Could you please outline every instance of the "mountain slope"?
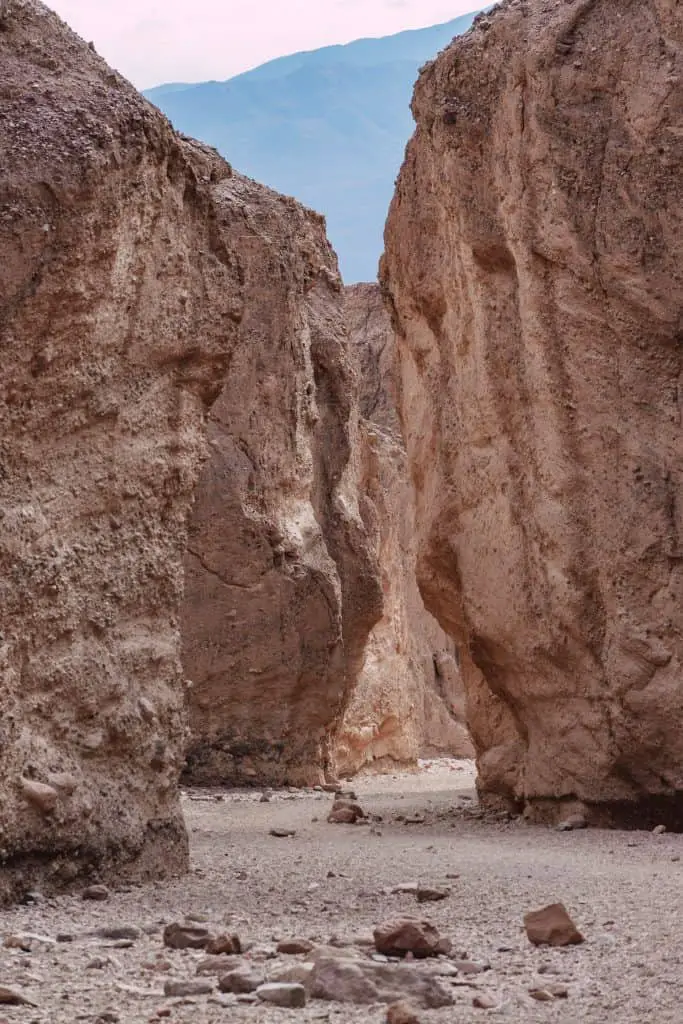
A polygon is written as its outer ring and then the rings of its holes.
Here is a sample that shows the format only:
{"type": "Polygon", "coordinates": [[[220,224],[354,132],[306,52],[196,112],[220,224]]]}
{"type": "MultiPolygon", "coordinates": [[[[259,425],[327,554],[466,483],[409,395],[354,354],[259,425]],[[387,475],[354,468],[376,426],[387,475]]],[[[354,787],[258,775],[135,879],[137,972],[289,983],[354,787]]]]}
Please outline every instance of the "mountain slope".
{"type": "Polygon", "coordinates": [[[241,171],[297,198],[326,215],[329,235],[339,255],[342,272],[347,282],[374,279],[382,246],[383,228],[394,183],[412,127],[409,102],[419,67],[471,25],[474,13],[442,25],[279,58],[225,82],[211,82],[194,85],[170,84],[146,91],[147,97],[164,111],[178,129],[212,144],[241,171]]]}

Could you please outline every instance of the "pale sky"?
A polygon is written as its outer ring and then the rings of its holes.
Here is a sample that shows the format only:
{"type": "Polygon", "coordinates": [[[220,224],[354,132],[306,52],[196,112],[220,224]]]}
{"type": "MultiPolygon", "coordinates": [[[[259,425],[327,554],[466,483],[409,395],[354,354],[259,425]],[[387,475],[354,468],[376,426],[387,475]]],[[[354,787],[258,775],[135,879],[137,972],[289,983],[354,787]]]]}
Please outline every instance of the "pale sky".
{"type": "Polygon", "coordinates": [[[389,35],[408,28],[417,28],[445,22],[486,5],[475,0],[46,0],[86,41],[93,41],[99,53],[140,88],[176,81],[222,80],[278,56],[368,36],[389,35]]]}

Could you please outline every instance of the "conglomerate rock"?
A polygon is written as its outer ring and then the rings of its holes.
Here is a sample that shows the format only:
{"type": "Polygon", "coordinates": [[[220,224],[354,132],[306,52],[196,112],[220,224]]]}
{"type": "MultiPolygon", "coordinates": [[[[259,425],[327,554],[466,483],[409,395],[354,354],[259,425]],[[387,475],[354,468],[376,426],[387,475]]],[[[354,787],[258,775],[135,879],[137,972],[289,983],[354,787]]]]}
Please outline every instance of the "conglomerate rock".
{"type": "Polygon", "coordinates": [[[381,614],[382,598],[376,555],[363,520],[372,519],[372,508],[359,492],[360,456],[356,376],[350,363],[341,283],[321,217],[254,184],[239,181],[243,214],[236,203],[228,237],[239,249],[246,308],[228,378],[210,417],[211,458],[202,473],[191,523],[186,564],[186,594],[182,612],[183,662],[191,681],[191,740],[185,777],[196,783],[314,784],[322,781],[330,763],[330,744],[360,671],[368,634],[381,614]]]}
{"type": "MultiPolygon", "coordinates": [[[[281,465],[279,449],[296,451],[280,481],[284,527],[273,538],[272,557],[287,563],[298,543],[309,552],[311,598],[300,595],[297,566],[292,563],[291,607],[307,599],[314,647],[323,632],[327,658],[342,670],[360,656],[363,636],[379,613],[379,586],[352,488],[350,405],[344,347],[327,321],[342,292],[318,217],[236,175],[214,152],[175,135],[168,122],[38,0],[15,0],[0,28],[0,332],[4,355],[0,395],[0,680],[2,707],[0,726],[0,900],[28,888],[70,882],[82,874],[156,875],[186,867],[188,846],[176,789],[187,737],[185,685],[180,663],[179,622],[187,517],[204,451],[202,421],[228,375],[236,402],[234,444],[210,471],[217,479],[232,466],[250,494],[251,423],[259,421],[270,442],[264,474],[281,465]],[[264,294],[287,292],[272,315],[274,325],[286,311],[300,334],[282,332],[271,342],[292,351],[269,368],[266,341],[250,324],[264,315],[264,294]],[[296,409],[283,430],[274,410],[287,403],[296,409]],[[301,496],[300,470],[313,495],[301,496]],[[343,591],[346,620],[340,621],[339,596],[343,591]],[[289,235],[299,238],[299,251],[291,252],[289,235]],[[305,293],[308,312],[295,305],[305,293]]],[[[232,520],[259,567],[263,557],[263,536],[232,520]]],[[[230,582],[247,583],[244,564],[218,567],[230,582]]],[[[325,698],[333,716],[343,683],[336,680],[325,698]]],[[[215,444],[228,415],[220,404],[212,432],[215,444]]],[[[308,674],[300,685],[330,686],[330,677],[308,674]]],[[[214,569],[194,531],[194,550],[214,569]]]]}
{"type": "Polygon", "coordinates": [[[566,804],[584,802],[593,820],[683,823],[683,446],[681,435],[683,331],[683,7],[674,0],[511,0],[478,19],[475,27],[423,70],[413,100],[416,124],[389,217],[382,279],[399,337],[401,411],[417,495],[418,577],[427,606],[459,644],[482,793],[550,817],[566,814],[566,804]]]}
{"type": "Polygon", "coordinates": [[[415,576],[414,503],[405,448],[398,419],[394,387],[396,339],[377,284],[361,284],[346,288],[346,312],[351,340],[360,368],[360,407],[363,417],[361,490],[371,501],[384,598],[382,616],[367,640],[363,664],[335,742],[335,762],[338,772],[350,775],[362,767],[392,767],[397,763],[414,764],[420,756],[439,754],[468,757],[474,753],[464,724],[464,696],[454,644],[424,607],[415,576]]]}

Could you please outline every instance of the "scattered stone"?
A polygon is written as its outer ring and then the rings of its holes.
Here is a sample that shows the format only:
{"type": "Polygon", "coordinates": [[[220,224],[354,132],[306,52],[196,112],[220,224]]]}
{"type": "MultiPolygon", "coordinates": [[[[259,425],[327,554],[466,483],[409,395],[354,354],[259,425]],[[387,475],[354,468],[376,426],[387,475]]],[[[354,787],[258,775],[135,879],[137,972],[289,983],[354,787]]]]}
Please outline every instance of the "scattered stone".
{"type": "Polygon", "coordinates": [[[56,939],[57,943],[70,943],[74,941],[74,935],[70,933],[57,933],[56,939]]]}
{"type": "Polygon", "coordinates": [[[334,805],[327,818],[327,823],[346,824],[356,824],[357,821],[363,820],[364,816],[362,810],[356,805],[343,803],[334,805]]]}
{"type": "Polygon", "coordinates": [[[15,988],[3,985],[0,985],[0,1004],[9,1005],[26,1005],[36,1007],[39,1006],[34,1000],[24,993],[15,988]]]}
{"type": "Polygon", "coordinates": [[[213,984],[210,980],[193,979],[180,981],[169,980],[164,983],[164,995],[171,997],[189,997],[210,994],[213,990],[213,984]]]}
{"type": "Polygon", "coordinates": [[[333,956],[321,956],[315,964],[308,988],[311,998],[353,1004],[394,1003],[405,999],[419,1007],[438,1008],[453,1005],[453,994],[436,975],[405,963],[397,964],[374,963],[367,960],[333,956]]]}
{"type": "Polygon", "coordinates": [[[212,937],[207,929],[183,925],[177,922],[165,926],[163,934],[163,941],[165,946],[175,949],[204,949],[212,937]]]}
{"type": "Polygon", "coordinates": [[[419,884],[415,882],[409,882],[405,883],[402,883],[395,887],[391,890],[392,894],[397,894],[401,895],[403,894],[416,895],[419,887],[419,884]]]}
{"type": "Polygon", "coordinates": [[[280,941],[276,947],[278,953],[286,955],[302,955],[310,953],[314,949],[314,944],[308,940],[298,939],[286,939],[280,941]]]}
{"type": "Polygon", "coordinates": [[[569,995],[569,990],[567,986],[562,984],[553,984],[547,988],[556,999],[567,999],[569,995]]]}
{"type": "Polygon", "coordinates": [[[421,1024],[419,1015],[415,1008],[405,1000],[402,1000],[388,1005],[386,1020],[386,1024],[421,1024]]]}
{"type": "Polygon", "coordinates": [[[106,886],[98,884],[93,884],[82,891],[82,900],[99,901],[105,901],[109,899],[110,895],[110,891],[106,886]]]}
{"type": "Polygon", "coordinates": [[[416,825],[425,823],[426,819],[424,815],[417,814],[415,815],[405,816],[403,819],[404,824],[410,824],[408,825],[416,824],[416,825]]]}
{"type": "MultiPolygon", "coordinates": [[[[91,936],[107,940],[116,941],[121,941],[128,940],[133,941],[141,937],[141,930],[135,926],[124,925],[122,926],[105,926],[88,933],[91,936]]],[[[65,941],[65,940],[58,937],[58,941],[65,941]]]]}
{"type": "Polygon", "coordinates": [[[547,945],[558,947],[582,943],[584,938],[576,927],[562,903],[557,903],[548,906],[538,911],[526,914],[524,918],[524,924],[529,941],[535,945],[547,945]]]}
{"type": "Polygon", "coordinates": [[[666,833],[667,829],[665,825],[661,824],[656,826],[653,830],[653,835],[661,835],[666,833]]]}
{"type": "Polygon", "coordinates": [[[373,930],[376,951],[389,956],[404,956],[409,953],[418,958],[430,957],[449,953],[451,949],[450,941],[441,937],[435,927],[427,921],[410,918],[397,918],[382,923],[373,930]]]}
{"type": "Polygon", "coordinates": [[[541,988],[533,988],[528,991],[530,996],[537,1001],[542,1002],[554,1001],[554,995],[549,990],[541,988]]]}
{"type": "Polygon", "coordinates": [[[582,814],[575,814],[562,821],[556,826],[556,830],[564,832],[567,831],[579,830],[587,828],[587,820],[582,814]]]}
{"type": "Polygon", "coordinates": [[[286,1008],[303,1008],[306,1004],[306,991],[303,985],[295,983],[272,982],[261,985],[256,989],[256,995],[261,1001],[286,1008]]]}
{"type": "Polygon", "coordinates": [[[105,957],[95,957],[85,964],[85,970],[102,970],[109,966],[111,962],[109,958],[105,957]]]}
{"type": "Polygon", "coordinates": [[[443,901],[451,895],[451,890],[428,887],[418,886],[416,893],[418,903],[443,901]]]}
{"type": "Polygon", "coordinates": [[[259,802],[262,803],[270,802],[272,794],[268,791],[264,791],[259,798],[259,802]]]}
{"type": "Polygon", "coordinates": [[[273,828],[269,830],[269,834],[274,837],[279,838],[288,838],[293,837],[297,834],[295,829],[278,828],[273,828]]]}
{"type": "Polygon", "coordinates": [[[482,973],[490,969],[490,965],[477,963],[478,962],[462,959],[460,959],[454,962],[459,973],[464,976],[471,976],[482,973]]]}
{"type": "Polygon", "coordinates": [[[476,995],[473,999],[472,1004],[474,1008],[483,1009],[495,1009],[498,1005],[498,1001],[495,997],[488,993],[483,992],[476,995]]]}
{"type": "Polygon", "coordinates": [[[237,955],[241,953],[242,949],[239,937],[235,934],[230,935],[223,934],[216,937],[211,937],[204,947],[207,954],[214,955],[219,955],[223,954],[230,955],[237,955]]]}
{"type": "Polygon", "coordinates": [[[59,793],[54,787],[29,779],[21,778],[20,783],[22,792],[26,799],[35,806],[43,813],[48,814],[54,810],[59,797],[59,793]]]}
{"type": "Polygon", "coordinates": [[[304,961],[285,964],[279,967],[276,967],[269,972],[268,980],[272,982],[285,982],[302,984],[308,991],[312,974],[315,966],[314,962],[304,961]]]}
{"type": "Polygon", "coordinates": [[[219,979],[218,986],[221,992],[240,994],[255,992],[264,982],[263,977],[255,972],[251,967],[242,967],[223,975],[219,979]]]}
{"type": "Polygon", "coordinates": [[[234,971],[236,968],[235,962],[232,956],[223,954],[224,955],[212,955],[199,961],[196,967],[196,975],[213,975],[220,976],[234,971]]]}

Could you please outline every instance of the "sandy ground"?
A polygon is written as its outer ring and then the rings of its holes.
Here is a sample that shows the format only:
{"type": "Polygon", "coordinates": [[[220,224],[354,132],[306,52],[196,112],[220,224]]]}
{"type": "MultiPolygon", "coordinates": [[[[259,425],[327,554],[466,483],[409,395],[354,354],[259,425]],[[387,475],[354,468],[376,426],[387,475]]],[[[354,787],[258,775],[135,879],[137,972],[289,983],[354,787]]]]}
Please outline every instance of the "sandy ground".
{"type": "Polygon", "coordinates": [[[127,1024],[164,1019],[189,1024],[224,1022],[330,1021],[334,1024],[380,1024],[386,1009],[310,1001],[304,1010],[284,1010],[263,1006],[224,1005],[234,998],[216,994],[186,1000],[165,998],[162,987],[167,978],[192,979],[202,952],[164,950],[161,937],[162,924],[191,915],[269,948],[281,937],[304,937],[324,942],[333,935],[350,940],[370,932],[374,924],[397,914],[426,917],[454,942],[455,950],[491,968],[454,984],[455,1005],[440,1011],[420,1011],[423,1022],[464,1024],[489,1018],[515,1022],[683,1024],[683,836],[640,832],[555,831],[519,823],[477,819],[472,770],[468,763],[431,762],[418,774],[361,778],[352,783],[364,808],[384,820],[372,826],[329,825],[325,820],[332,797],[316,792],[281,792],[262,803],[257,792],[190,792],[184,798],[192,842],[192,872],[184,879],[114,892],[106,902],[92,903],[70,895],[1,913],[3,936],[29,931],[53,938],[69,932],[75,941],[36,944],[30,954],[14,948],[0,948],[0,985],[12,985],[34,996],[37,1007],[0,1007],[0,1020],[57,1024],[118,1020],[127,1024]],[[558,900],[565,902],[587,942],[562,951],[531,947],[521,926],[524,913],[558,900]],[[391,893],[398,884],[415,881],[451,888],[447,901],[418,906],[413,895],[391,893]],[[83,934],[101,926],[137,925],[143,932],[127,949],[83,934]],[[565,982],[569,998],[540,1003],[529,997],[529,989],[565,982]],[[475,1010],[471,1001],[480,989],[497,997],[497,1010],[475,1010]],[[296,829],[294,838],[275,838],[268,833],[273,826],[296,829]],[[420,814],[426,821],[412,824],[398,819],[420,814]]]}

